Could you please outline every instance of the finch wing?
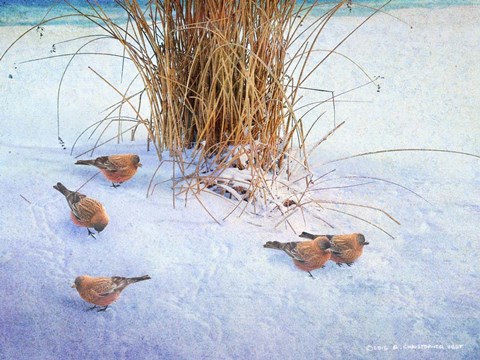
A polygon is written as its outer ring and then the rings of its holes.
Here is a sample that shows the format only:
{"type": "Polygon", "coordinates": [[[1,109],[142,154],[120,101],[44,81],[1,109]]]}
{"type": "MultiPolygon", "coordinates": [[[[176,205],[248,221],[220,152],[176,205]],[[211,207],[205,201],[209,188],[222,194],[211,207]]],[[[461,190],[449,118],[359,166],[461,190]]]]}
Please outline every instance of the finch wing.
{"type": "Polygon", "coordinates": [[[336,245],[331,245],[330,247],[330,251],[333,255],[340,256],[342,255],[344,251],[338,247],[334,246],[336,245]]]}
{"type": "Polygon", "coordinates": [[[284,245],[282,249],[285,252],[293,259],[300,262],[304,263],[305,261],[302,254],[299,250],[298,246],[298,242],[289,242],[284,245]]]}
{"type": "Polygon", "coordinates": [[[102,293],[98,293],[96,294],[100,297],[107,297],[115,292],[115,289],[113,289],[107,292],[102,293]]]}
{"type": "Polygon", "coordinates": [[[69,206],[72,212],[75,216],[76,218],[80,220],[79,213],[79,205],[82,199],[87,198],[85,197],[87,196],[77,192],[72,192],[72,193],[68,195],[67,200],[69,206]]]}
{"type": "Polygon", "coordinates": [[[115,172],[118,171],[118,165],[111,161],[108,156],[103,156],[96,159],[95,160],[95,166],[96,166],[101,169],[107,170],[111,172],[115,172]]]}
{"type": "Polygon", "coordinates": [[[112,289],[108,291],[103,291],[100,289],[93,288],[89,290],[89,291],[93,299],[94,298],[102,298],[107,297],[113,293],[115,291],[112,289]]]}
{"type": "Polygon", "coordinates": [[[95,292],[96,295],[100,297],[107,297],[112,294],[118,290],[118,285],[110,280],[112,279],[106,278],[108,279],[103,279],[98,281],[95,287],[92,288],[92,292],[95,292]]]}

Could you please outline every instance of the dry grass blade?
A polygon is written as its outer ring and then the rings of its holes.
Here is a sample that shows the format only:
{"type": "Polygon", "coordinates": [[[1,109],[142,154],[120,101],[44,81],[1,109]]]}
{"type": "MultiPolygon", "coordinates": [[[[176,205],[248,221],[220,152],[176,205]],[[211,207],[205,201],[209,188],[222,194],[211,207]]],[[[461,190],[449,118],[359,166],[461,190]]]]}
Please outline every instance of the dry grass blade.
{"type": "MultiPolygon", "coordinates": [[[[387,183],[401,188],[409,192],[423,200],[429,204],[432,205],[430,201],[429,201],[424,197],[418,193],[407,187],[401,184],[388,180],[376,177],[364,176],[357,175],[353,175],[351,176],[347,176],[336,178],[337,179],[369,179],[373,180],[387,183]]],[[[334,179],[327,179],[330,180],[336,180],[334,179]]]]}
{"type": "MultiPolygon", "coordinates": [[[[329,51],[327,55],[310,70],[302,79],[298,86],[302,86],[304,81],[306,81],[318,68],[322,63],[334,53],[335,53],[337,49],[355,33],[360,28],[374,16],[379,12],[386,6],[394,0],[389,0],[377,9],[370,15],[366,18],[353,30],[340,41],[337,44],[333,49],[329,51]]],[[[347,1],[343,1],[341,5],[343,6],[347,1]]]]}
{"type": "Polygon", "coordinates": [[[2,54],[0,57],[1,62],[4,58],[17,43],[26,36],[32,31],[36,30],[38,27],[49,23],[58,20],[64,20],[68,18],[75,17],[82,17],[82,15],[76,14],[67,14],[69,15],[64,15],[51,18],[42,21],[35,25],[36,26],[31,27],[25,31],[12,42],[2,54]]]}
{"type": "Polygon", "coordinates": [[[79,187],[74,191],[78,191],[77,192],[80,190],[88,183],[94,178],[102,172],[100,171],[97,172],[86,181],[79,187]]]}
{"type": "Polygon", "coordinates": [[[359,157],[378,154],[396,152],[437,152],[444,153],[457,154],[471,157],[480,158],[480,155],[467,152],[455,151],[456,150],[439,149],[417,148],[405,148],[403,149],[390,149],[380,150],[362,153],[349,156],[328,161],[321,164],[322,165],[326,165],[332,163],[343,161],[359,157]]]}
{"type": "Polygon", "coordinates": [[[375,207],[368,205],[359,204],[347,202],[332,201],[326,200],[314,200],[315,203],[322,204],[327,204],[344,205],[363,208],[371,209],[382,213],[387,216],[387,217],[398,225],[400,225],[400,222],[387,212],[381,208],[375,207]]]}
{"type": "Polygon", "coordinates": [[[368,224],[376,228],[381,231],[387,235],[391,238],[394,239],[394,236],[389,233],[381,227],[363,218],[353,214],[340,210],[332,208],[325,207],[324,209],[336,212],[352,217],[368,224]]]}
{"type": "Polygon", "coordinates": [[[329,190],[340,189],[350,188],[355,187],[368,185],[374,183],[373,181],[367,181],[369,182],[356,183],[358,184],[344,185],[334,186],[318,188],[311,189],[308,191],[312,192],[329,190]]]}
{"type": "Polygon", "coordinates": [[[80,139],[86,132],[92,128],[93,128],[97,129],[99,125],[100,125],[106,120],[116,121],[121,122],[132,122],[137,123],[136,119],[132,118],[127,118],[119,119],[115,117],[116,118],[109,118],[107,117],[94,123],[90,125],[86,128],[78,135],[73,144],[71,148],[70,155],[73,155],[73,152],[77,144],[80,139]]]}
{"type": "MultiPolygon", "coordinates": [[[[88,149],[89,150],[84,151],[81,153],[76,155],[75,158],[78,158],[88,153],[91,153],[91,156],[95,150],[100,147],[116,139],[117,137],[117,135],[114,136],[106,140],[101,143],[97,144],[93,147],[88,149]]],[[[121,132],[124,134],[136,128],[138,126],[136,125],[133,126],[121,132]]]]}
{"type": "Polygon", "coordinates": [[[18,195],[24,200],[31,205],[32,203],[25,197],[21,194],[18,195]]]}

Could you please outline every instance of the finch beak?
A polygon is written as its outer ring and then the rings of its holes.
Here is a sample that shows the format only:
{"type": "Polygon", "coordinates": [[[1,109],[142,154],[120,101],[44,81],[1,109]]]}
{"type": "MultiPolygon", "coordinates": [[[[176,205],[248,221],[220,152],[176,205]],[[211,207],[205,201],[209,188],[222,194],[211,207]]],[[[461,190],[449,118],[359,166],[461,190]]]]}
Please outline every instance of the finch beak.
{"type": "Polygon", "coordinates": [[[76,285],[74,284],[70,287],[72,288],[76,288],[76,285]]]}
{"type": "Polygon", "coordinates": [[[142,167],[142,164],[140,163],[138,163],[138,167],[142,167]]]}
{"type": "Polygon", "coordinates": [[[364,245],[369,245],[369,242],[365,242],[364,245]]]}

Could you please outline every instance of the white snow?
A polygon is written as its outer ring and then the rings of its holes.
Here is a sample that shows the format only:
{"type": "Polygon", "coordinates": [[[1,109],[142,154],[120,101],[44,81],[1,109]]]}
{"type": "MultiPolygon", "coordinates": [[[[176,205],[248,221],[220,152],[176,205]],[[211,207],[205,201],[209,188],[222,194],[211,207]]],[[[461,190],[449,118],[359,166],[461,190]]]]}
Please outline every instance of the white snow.
{"type": "MultiPolygon", "coordinates": [[[[147,198],[147,189],[159,163],[154,151],[146,152],[141,130],[136,141],[130,142],[128,133],[122,143],[104,145],[92,155],[133,152],[139,153],[143,166],[133,179],[116,190],[99,174],[79,191],[103,202],[112,222],[95,240],[70,222],[66,200],[51,187],[58,181],[75,190],[96,173],[94,168],[73,166],[76,156],[92,147],[98,135],[81,137],[71,156],[70,149],[80,132],[107,114],[102,111],[119,99],[115,93],[90,70],[89,66],[119,85],[119,60],[82,55],[74,60],[61,89],[61,136],[69,150],[63,150],[57,141],[56,100],[58,83],[69,57],[18,65],[21,61],[49,55],[53,43],[99,30],[64,26],[46,26],[42,39],[34,32],[24,37],[0,63],[1,124],[0,137],[0,229],[0,359],[331,359],[395,358],[404,359],[478,359],[480,355],[479,265],[480,159],[456,154],[417,152],[385,153],[325,164],[342,157],[375,150],[401,148],[437,148],[480,154],[480,21],[480,6],[400,11],[391,12],[413,27],[384,15],[375,16],[337,50],[359,63],[372,76],[382,76],[380,93],[373,84],[339,97],[336,106],[336,122],[347,122],[310,156],[310,165],[316,176],[336,170],[317,182],[317,199],[363,204],[383,209],[400,221],[400,227],[376,210],[347,206],[324,206],[351,213],[379,225],[395,238],[358,219],[328,209],[317,213],[335,229],[307,214],[305,224],[301,212],[289,218],[291,227],[280,221],[280,216],[233,215],[222,221],[233,205],[205,192],[200,199],[221,224],[217,224],[195,199],[173,201],[168,163],[157,172],[154,193],[147,198]],[[295,241],[302,230],[323,233],[363,232],[370,244],[353,267],[339,268],[332,263],[314,272],[315,280],[297,269],[285,254],[261,247],[267,240],[295,241]],[[130,286],[106,312],[86,312],[88,306],[70,286],[78,274],[97,276],[137,276],[148,274],[153,279],[130,286]],[[429,203],[401,187],[377,180],[344,176],[380,178],[403,185],[423,196],[429,203]]],[[[333,91],[337,94],[368,82],[364,74],[342,56],[332,56],[305,85],[333,91]]],[[[363,19],[355,17],[338,17],[328,27],[317,48],[329,48],[363,19]]],[[[332,129],[332,107],[327,105],[307,117],[311,124],[322,111],[329,111],[312,133],[312,145],[332,129]]],[[[26,29],[19,27],[0,27],[0,53],[26,29]]],[[[327,93],[305,91],[305,103],[328,97],[327,93]]],[[[96,42],[87,51],[103,49],[107,43],[96,42]]],[[[61,50],[78,48],[78,43],[55,46],[61,50]]],[[[115,134],[113,127],[103,139],[115,134]]]]}

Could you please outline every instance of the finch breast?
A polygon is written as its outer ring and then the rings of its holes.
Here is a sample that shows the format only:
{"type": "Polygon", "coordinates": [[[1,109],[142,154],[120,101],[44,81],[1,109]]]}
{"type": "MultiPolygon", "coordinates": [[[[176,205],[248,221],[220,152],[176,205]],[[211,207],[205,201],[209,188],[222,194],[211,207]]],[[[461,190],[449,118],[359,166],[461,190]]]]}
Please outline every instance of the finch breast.
{"type": "Polygon", "coordinates": [[[70,217],[73,223],[78,226],[83,227],[94,227],[87,221],[88,222],[80,220],[75,216],[73,212],[70,212],[70,217]]]}
{"type": "Polygon", "coordinates": [[[363,252],[363,248],[359,249],[348,249],[342,250],[341,254],[337,255],[333,254],[331,260],[338,263],[342,263],[343,262],[348,263],[352,263],[358,259],[362,254],[363,252]]]}
{"type": "Polygon", "coordinates": [[[119,297],[120,296],[120,292],[111,292],[113,293],[106,295],[108,296],[101,296],[93,289],[89,290],[91,291],[86,292],[85,297],[80,294],[83,299],[88,302],[98,306],[107,306],[111,304],[116,301],[119,297]]]}
{"type": "Polygon", "coordinates": [[[129,168],[127,169],[112,171],[105,169],[101,169],[101,171],[107,179],[113,182],[121,183],[126,181],[130,179],[135,175],[136,171],[136,169],[131,169],[129,168]]]}
{"type": "Polygon", "coordinates": [[[323,267],[326,262],[331,258],[331,252],[327,251],[320,248],[321,241],[305,241],[307,242],[302,242],[297,245],[298,249],[299,255],[301,255],[303,261],[301,261],[294,259],[295,265],[300,269],[304,271],[311,271],[323,267]]]}
{"type": "Polygon", "coordinates": [[[364,236],[361,234],[353,233],[355,234],[343,235],[336,235],[331,238],[332,257],[332,261],[333,261],[339,264],[344,263],[350,264],[356,261],[363,253],[363,247],[370,243],[366,242],[364,236]]]}
{"type": "Polygon", "coordinates": [[[87,227],[93,227],[97,221],[92,221],[97,218],[101,223],[108,224],[108,216],[106,215],[106,211],[103,205],[99,202],[91,198],[85,197],[76,205],[76,212],[78,216],[78,219],[72,211],[71,217],[73,221],[76,225],[87,227]]]}

